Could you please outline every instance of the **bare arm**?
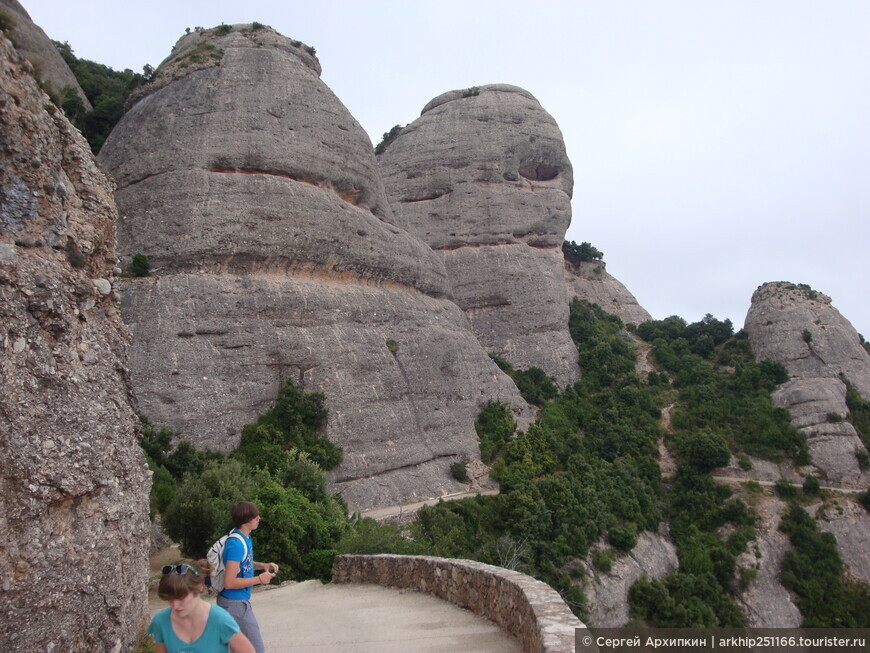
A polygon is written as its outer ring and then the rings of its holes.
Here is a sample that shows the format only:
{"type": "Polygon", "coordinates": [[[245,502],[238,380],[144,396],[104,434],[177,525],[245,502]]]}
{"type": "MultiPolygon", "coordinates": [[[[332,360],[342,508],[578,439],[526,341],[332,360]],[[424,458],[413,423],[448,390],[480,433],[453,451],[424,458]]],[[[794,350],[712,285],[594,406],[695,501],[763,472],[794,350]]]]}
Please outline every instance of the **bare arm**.
{"type": "Polygon", "coordinates": [[[255,649],[249,639],[241,632],[237,632],[229,641],[229,645],[231,653],[255,653],[255,649]]]}
{"type": "Polygon", "coordinates": [[[240,561],[227,560],[224,581],[224,585],[225,589],[241,589],[260,584],[268,584],[274,576],[274,574],[266,571],[250,578],[241,578],[237,577],[240,569],[240,561]]]}
{"type": "Polygon", "coordinates": [[[273,574],[277,574],[279,570],[279,566],[275,563],[265,563],[253,561],[253,565],[256,571],[258,569],[268,571],[273,574]]]}
{"type": "Polygon", "coordinates": [[[155,653],[167,653],[167,650],[164,643],[161,643],[155,642],[155,653]]]}

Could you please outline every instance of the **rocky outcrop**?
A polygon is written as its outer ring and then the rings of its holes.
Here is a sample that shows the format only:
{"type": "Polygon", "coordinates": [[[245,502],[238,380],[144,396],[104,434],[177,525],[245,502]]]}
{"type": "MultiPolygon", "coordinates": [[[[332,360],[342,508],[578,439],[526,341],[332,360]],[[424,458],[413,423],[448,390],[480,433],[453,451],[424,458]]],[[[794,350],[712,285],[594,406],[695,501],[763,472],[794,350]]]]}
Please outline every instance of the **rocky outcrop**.
{"type": "Polygon", "coordinates": [[[589,620],[595,628],[618,628],[626,625],[630,619],[628,596],[631,586],[643,576],[653,579],[660,579],[677,569],[679,563],[677,558],[676,549],[666,532],[654,533],[644,530],[638,536],[636,545],[629,554],[616,557],[608,571],[599,570],[593,563],[591,553],[583,563],[586,573],[583,588],[590,614],[589,620]]]}
{"type": "Polygon", "coordinates": [[[781,563],[786,553],[791,547],[788,536],[777,528],[787,505],[778,498],[762,495],[754,508],[759,517],[756,526],[758,535],[755,542],[750,542],[748,549],[736,559],[738,576],[743,579],[738,595],[746,620],[746,626],[756,628],[798,628],[804,619],[793,601],[793,596],[779,581],[781,563]]]}
{"type": "Polygon", "coordinates": [[[393,223],[419,237],[435,250],[446,268],[452,297],[470,319],[473,331],[487,351],[504,357],[517,368],[540,367],[564,386],[579,379],[576,349],[568,332],[568,310],[561,248],[570,219],[570,202],[573,185],[572,170],[558,126],[530,93],[517,87],[498,84],[445,93],[428,103],[417,120],[405,127],[378,158],[395,217],[393,223]]]}
{"type": "Polygon", "coordinates": [[[627,324],[640,324],[653,318],[646,310],[639,305],[636,299],[625,286],[607,272],[604,261],[589,261],[575,264],[565,259],[565,274],[569,301],[575,298],[597,304],[607,312],[618,316],[627,324]]]}
{"type": "Polygon", "coordinates": [[[112,288],[116,214],[110,181],[96,168],[86,141],[54,107],[31,75],[32,65],[17,54],[6,39],[0,38],[0,351],[0,595],[0,633],[5,651],[128,651],[146,615],[147,562],[142,546],[147,541],[149,476],[138,441],[126,364],[127,334],[120,321],[112,288]]]}
{"type": "Polygon", "coordinates": [[[842,379],[847,379],[865,399],[870,397],[870,355],[861,345],[859,335],[848,321],[832,306],[830,298],[804,285],[778,282],[763,284],[753,295],[745,326],[753,352],[758,359],[772,359],[783,364],[791,374],[791,379],[776,390],[773,396],[774,405],[790,410],[793,425],[806,432],[813,462],[830,484],[850,488],[865,488],[870,482],[870,476],[860,470],[855,453],[865,448],[852,425],[842,420],[849,412],[845,401],[846,387],[842,379]]]}
{"type": "Polygon", "coordinates": [[[137,251],[147,255],[158,276],[128,282],[124,290],[123,313],[135,336],[130,356],[134,385],[142,411],[154,421],[201,445],[228,451],[238,443],[240,428],[268,408],[286,379],[292,378],[309,391],[323,391],[330,409],[326,437],[344,448],[344,462],[330,474],[333,486],[355,510],[385,506],[462,490],[449,474],[450,462],[480,457],[473,423],[488,399],[500,400],[515,408],[525,405],[511,381],[492,363],[471,332],[466,316],[450,299],[445,266],[429,247],[396,225],[366,134],[319,77],[320,67],[309,48],[265,28],[243,25],[185,35],[104,145],[100,158],[118,181],[119,247],[126,261],[137,251]]]}
{"type": "Polygon", "coordinates": [[[61,97],[65,88],[71,88],[79,97],[85,110],[90,111],[92,106],[74,75],[50,39],[41,28],[33,23],[28,13],[17,0],[0,0],[0,12],[4,12],[11,17],[15,24],[10,35],[18,51],[22,55],[32,64],[34,77],[49,91],[61,97]]]}
{"type": "Polygon", "coordinates": [[[838,549],[851,577],[865,583],[870,583],[870,534],[870,513],[852,497],[834,498],[831,504],[815,512],[820,528],[824,531],[832,533],[837,541],[838,549]]]}

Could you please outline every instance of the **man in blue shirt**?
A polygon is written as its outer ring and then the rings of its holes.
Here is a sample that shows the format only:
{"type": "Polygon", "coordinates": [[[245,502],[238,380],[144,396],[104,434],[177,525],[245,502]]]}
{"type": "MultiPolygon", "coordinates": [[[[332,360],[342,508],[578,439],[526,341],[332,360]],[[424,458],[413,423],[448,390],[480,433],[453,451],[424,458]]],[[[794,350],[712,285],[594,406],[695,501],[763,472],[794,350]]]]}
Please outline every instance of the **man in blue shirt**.
{"type": "Polygon", "coordinates": [[[224,588],[217,598],[217,604],[228,611],[235,619],[244,635],[251,641],[257,653],[264,653],[265,649],[257,621],[250,606],[251,587],[260,584],[267,585],[279,570],[278,564],[255,562],[253,556],[253,542],[250,534],[259,526],[260,520],[259,512],[256,506],[249,502],[238,502],[231,508],[232,520],[235,527],[231,533],[240,533],[242,540],[235,536],[227,538],[223,554],[225,569],[224,588]],[[255,570],[262,572],[255,576],[255,570]]]}

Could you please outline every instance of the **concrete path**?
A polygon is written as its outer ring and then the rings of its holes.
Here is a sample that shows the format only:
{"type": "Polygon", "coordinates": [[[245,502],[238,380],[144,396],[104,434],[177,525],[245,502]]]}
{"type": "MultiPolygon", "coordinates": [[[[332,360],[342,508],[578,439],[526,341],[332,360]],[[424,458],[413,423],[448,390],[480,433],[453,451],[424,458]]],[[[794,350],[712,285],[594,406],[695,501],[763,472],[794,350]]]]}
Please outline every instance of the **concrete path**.
{"type": "Polygon", "coordinates": [[[252,602],[269,653],[521,653],[519,642],[490,622],[454,605],[425,594],[371,585],[341,584],[322,584],[318,581],[307,581],[269,590],[254,592],[252,602]]]}

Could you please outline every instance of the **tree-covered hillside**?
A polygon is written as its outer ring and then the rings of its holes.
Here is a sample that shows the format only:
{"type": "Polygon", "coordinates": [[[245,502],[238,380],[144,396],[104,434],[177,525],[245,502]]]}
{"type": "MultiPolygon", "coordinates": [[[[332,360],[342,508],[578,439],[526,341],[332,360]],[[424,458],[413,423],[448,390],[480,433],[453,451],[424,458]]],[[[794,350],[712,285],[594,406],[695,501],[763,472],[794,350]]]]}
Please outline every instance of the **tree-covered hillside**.
{"type": "MultiPolygon", "coordinates": [[[[783,367],[770,361],[755,362],[744,334],[711,316],[691,325],[676,317],[629,327],[596,305],[574,300],[569,320],[583,372],[582,380],[560,393],[539,370],[517,371],[504,360],[496,360],[540,410],[536,422],[519,433],[507,406],[488,403],[477,421],[481,455],[500,485],[500,493],[425,507],[410,527],[381,526],[369,519],[349,520],[338,500],[328,493],[321,465],[331,466],[340,454],[318,436],[327,415],[322,394],[311,397],[289,384],[273,410],[243,432],[241,448],[226,460],[221,455],[197,453],[185,442],[168,455],[168,433],[159,446],[146,442],[156,473],[154,506],[169,533],[180,540],[186,554],[199,555],[225,529],[229,503],[246,497],[261,502],[271,524],[260,536],[275,559],[288,565],[291,577],[328,576],[331,558],[337,552],[394,552],[469,558],[526,572],[548,582],[560,592],[579,616],[587,618],[580,561],[591,554],[594,565],[604,570],[635,545],[638,534],[667,522],[678,553],[679,569],[661,580],[640,579],[629,594],[634,621],[662,627],[743,625],[743,616],[734,598],[740,586],[735,560],[755,538],[755,515],[749,504],[709,476],[713,469],[750,455],[775,460],[809,461],[805,439],[790,423],[786,412],[771,406],[770,392],[789,377],[783,367]],[[658,441],[662,440],[678,460],[675,474],[661,478],[658,441]],[[640,377],[636,371],[637,355],[649,355],[657,368],[640,377]],[[671,418],[668,430],[662,427],[662,410],[667,405],[671,418]]],[[[786,560],[782,578],[797,594],[808,625],[865,624],[867,586],[845,580],[835,545],[800,519],[797,490],[788,523],[783,526],[795,541],[796,553],[786,560]],[[833,602],[813,595],[813,588],[823,586],[837,593],[833,602]],[[819,563],[812,581],[794,572],[814,562],[819,563]]]]}
{"type": "Polygon", "coordinates": [[[150,65],[144,66],[142,75],[127,69],[120,72],[102,64],[76,57],[69,43],[53,42],[72,71],[94,109],[87,111],[77,93],[70,87],[58,90],[55,100],[59,102],[66,115],[87,139],[94,154],[98,153],[108,135],[123,115],[127,98],[133,90],[150,79],[153,71],[150,65]]]}

